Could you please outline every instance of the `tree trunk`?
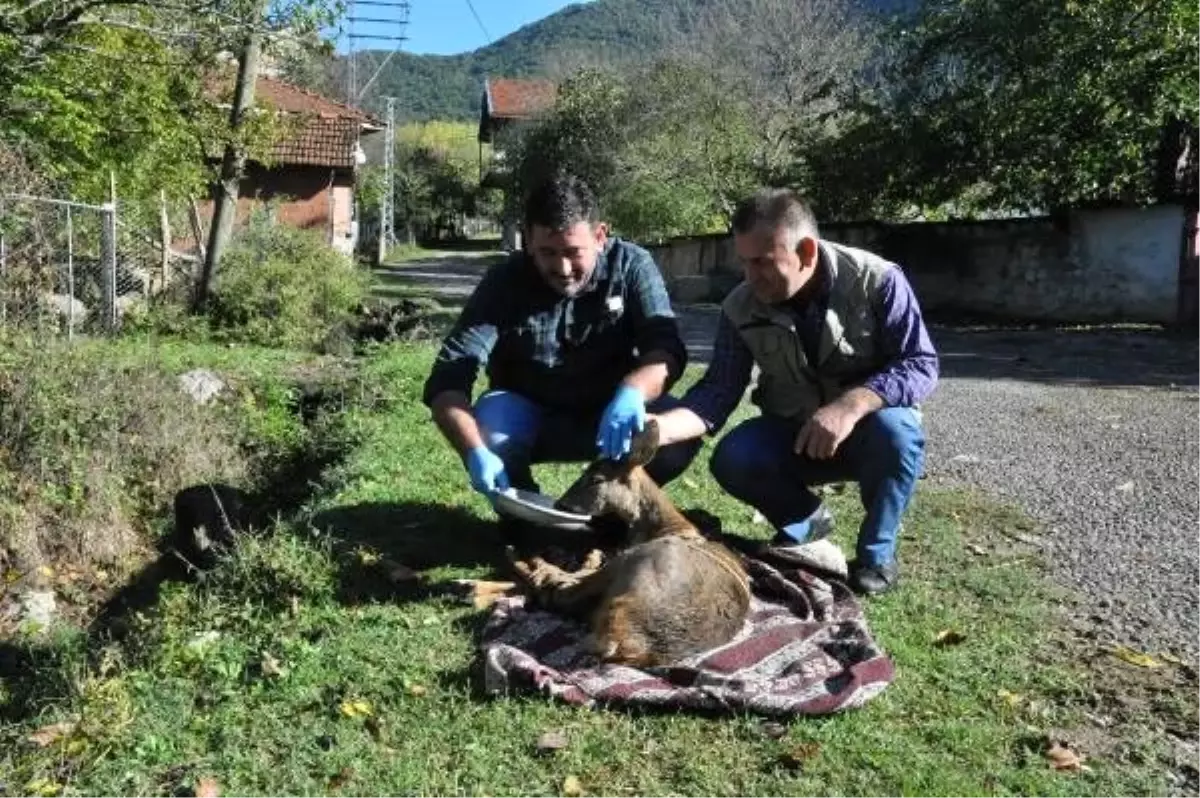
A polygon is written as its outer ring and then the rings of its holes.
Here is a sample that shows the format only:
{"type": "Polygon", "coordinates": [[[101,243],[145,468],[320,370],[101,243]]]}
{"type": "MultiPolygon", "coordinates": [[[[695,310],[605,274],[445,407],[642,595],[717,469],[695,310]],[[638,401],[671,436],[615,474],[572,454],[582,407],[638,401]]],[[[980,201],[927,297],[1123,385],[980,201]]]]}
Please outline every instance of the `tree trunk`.
{"type": "Polygon", "coordinates": [[[245,152],[239,136],[248,114],[253,107],[256,82],[260,60],[262,35],[260,29],[268,0],[260,0],[255,14],[251,31],[247,34],[240,59],[236,86],[230,118],[230,140],[224,151],[214,204],[209,240],[200,277],[196,287],[194,310],[201,313],[207,305],[212,281],[231,236],[236,215],[240,184],[244,172],[245,152]]]}

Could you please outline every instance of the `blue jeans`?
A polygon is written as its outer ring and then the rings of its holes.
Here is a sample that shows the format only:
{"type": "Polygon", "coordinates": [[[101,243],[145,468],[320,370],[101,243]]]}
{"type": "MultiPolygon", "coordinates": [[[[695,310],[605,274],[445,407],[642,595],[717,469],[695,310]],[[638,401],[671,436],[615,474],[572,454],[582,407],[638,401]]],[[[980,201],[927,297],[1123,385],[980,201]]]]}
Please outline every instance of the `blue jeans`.
{"type": "MultiPolygon", "coordinates": [[[[543,462],[590,462],[598,457],[596,437],[602,411],[579,414],[546,409],[521,395],[509,391],[496,390],[486,392],[476,401],[474,412],[486,445],[504,461],[510,484],[514,487],[530,490],[538,490],[531,471],[531,464],[543,462]]],[[[702,442],[698,439],[660,448],[645,470],[661,487],[684,471],[699,450],[702,442]]],[[[648,412],[660,413],[678,405],[678,400],[670,395],[664,395],[648,404],[648,412]]]]}
{"type": "Polygon", "coordinates": [[[801,543],[808,536],[808,519],[820,505],[820,500],[808,487],[836,481],[857,481],[866,515],[860,529],[857,544],[857,561],[864,566],[881,566],[893,561],[902,517],[914,492],[923,465],[925,437],[918,414],[912,408],[885,408],[862,419],[830,460],[815,460],[792,452],[799,428],[796,423],[765,415],[743,422],[720,440],[709,465],[718,483],[731,495],[759,510],[775,528],[801,543]]]}

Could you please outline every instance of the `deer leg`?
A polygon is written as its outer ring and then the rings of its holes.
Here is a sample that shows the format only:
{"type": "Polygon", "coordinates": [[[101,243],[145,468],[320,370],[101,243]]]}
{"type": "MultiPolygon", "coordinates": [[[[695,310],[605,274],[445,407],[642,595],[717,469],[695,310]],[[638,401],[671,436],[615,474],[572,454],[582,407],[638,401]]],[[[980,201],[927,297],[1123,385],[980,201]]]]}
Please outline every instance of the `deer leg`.
{"type": "Polygon", "coordinates": [[[569,613],[585,602],[601,594],[610,582],[610,574],[602,568],[603,554],[598,550],[591,551],[580,569],[574,572],[568,572],[538,557],[522,560],[517,559],[513,550],[509,547],[507,554],[520,579],[531,587],[540,604],[549,608],[569,613]]]}

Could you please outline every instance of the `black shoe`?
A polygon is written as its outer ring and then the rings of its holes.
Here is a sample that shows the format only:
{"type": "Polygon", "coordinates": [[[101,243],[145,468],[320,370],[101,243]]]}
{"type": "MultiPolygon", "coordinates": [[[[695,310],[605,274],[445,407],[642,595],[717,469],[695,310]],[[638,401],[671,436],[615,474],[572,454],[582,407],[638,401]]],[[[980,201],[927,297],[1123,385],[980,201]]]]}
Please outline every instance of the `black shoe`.
{"type": "Polygon", "coordinates": [[[856,561],[850,564],[849,583],[850,587],[858,594],[870,596],[877,596],[887,592],[897,585],[899,577],[898,563],[894,560],[883,565],[868,565],[860,566],[856,561]]]}

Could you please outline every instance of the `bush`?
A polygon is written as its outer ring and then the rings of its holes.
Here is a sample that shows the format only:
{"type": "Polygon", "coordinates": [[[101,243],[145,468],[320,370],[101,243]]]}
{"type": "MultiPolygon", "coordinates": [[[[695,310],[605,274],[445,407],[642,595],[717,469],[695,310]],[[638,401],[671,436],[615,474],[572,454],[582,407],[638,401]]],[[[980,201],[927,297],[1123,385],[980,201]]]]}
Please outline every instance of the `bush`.
{"type": "Polygon", "coordinates": [[[273,223],[264,215],[257,215],[237,237],[222,260],[214,287],[210,320],[223,337],[269,346],[316,349],[326,341],[336,337],[349,325],[355,308],[365,299],[369,289],[369,276],[355,266],[352,260],[330,248],[318,234],[273,223]]]}

